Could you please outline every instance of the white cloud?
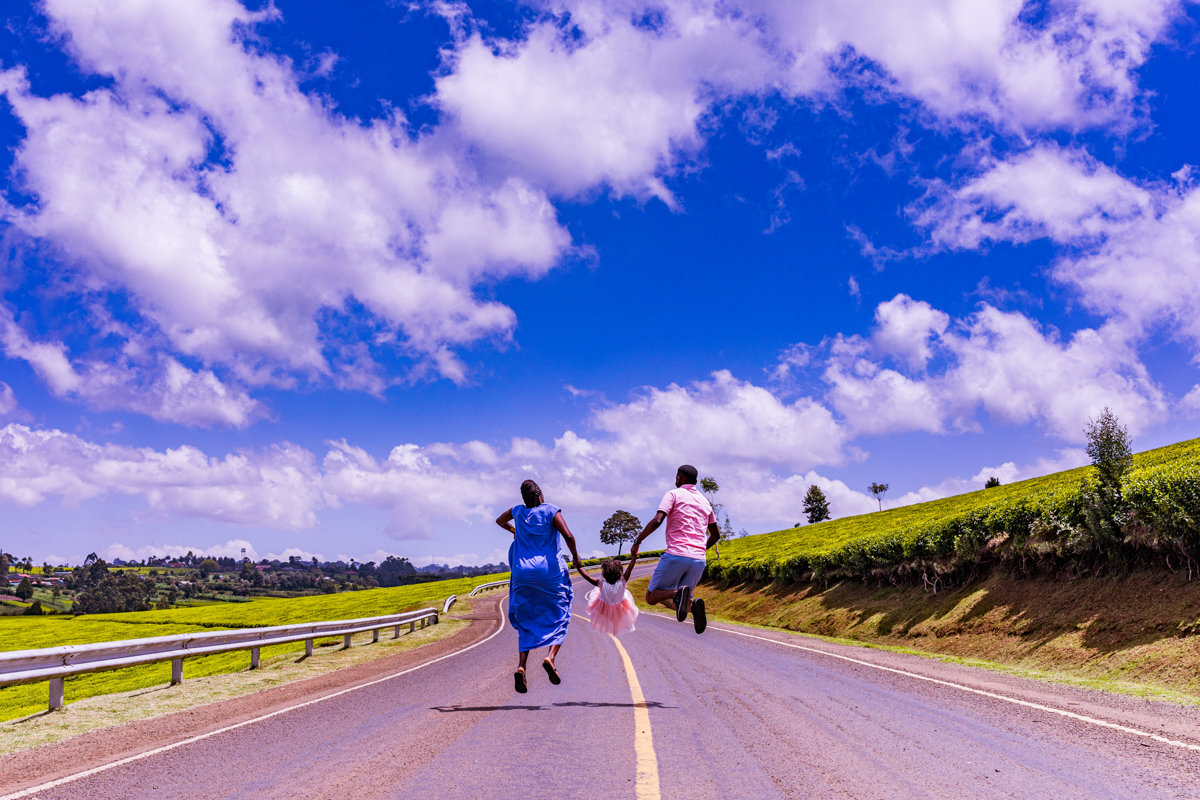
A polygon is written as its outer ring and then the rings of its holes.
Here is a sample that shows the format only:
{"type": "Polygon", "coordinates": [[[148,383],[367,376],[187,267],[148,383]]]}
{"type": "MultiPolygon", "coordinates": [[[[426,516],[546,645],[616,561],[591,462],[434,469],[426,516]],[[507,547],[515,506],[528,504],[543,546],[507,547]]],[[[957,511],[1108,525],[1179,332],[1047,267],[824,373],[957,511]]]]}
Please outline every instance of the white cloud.
{"type": "Polygon", "coordinates": [[[1197,384],[1179,401],[1179,407],[1185,415],[1191,418],[1200,417],[1200,384],[1197,384]]]}
{"type": "MultiPolygon", "coordinates": [[[[313,453],[289,443],[215,459],[190,446],[163,451],[93,444],[71,434],[11,424],[0,429],[0,498],[29,507],[56,497],[69,506],[112,493],[143,496],[152,514],[170,514],[246,525],[293,529],[317,526],[317,510],[355,502],[390,512],[387,534],[396,539],[432,539],[437,525],[466,522],[490,525],[500,510],[517,502],[519,482],[531,476],[541,483],[551,503],[595,517],[606,516],[618,507],[635,509],[655,505],[681,463],[693,463],[705,474],[719,474],[732,492],[770,493],[786,476],[819,465],[845,461],[844,434],[828,410],[807,397],[787,404],[765,389],[719,372],[688,387],[649,388],[629,403],[596,407],[590,420],[598,435],[588,438],[567,430],[549,446],[516,437],[503,449],[480,442],[397,445],[383,461],[344,441],[333,441],[319,466],[313,453]]],[[[746,508],[741,518],[759,521],[768,510],[746,508]]]]}
{"type": "Polygon", "coordinates": [[[989,241],[1027,242],[1042,237],[1073,249],[1051,267],[1055,281],[1075,289],[1086,308],[1106,317],[1126,340],[1133,341],[1163,325],[1187,339],[1200,354],[1200,192],[1189,166],[1179,170],[1173,182],[1135,182],[1082,151],[1041,145],[990,167],[957,189],[936,185],[931,193],[931,204],[917,214],[917,222],[928,229],[934,246],[958,249],[978,248],[989,241]]]}
{"type": "Polygon", "coordinates": [[[234,539],[221,544],[216,544],[205,547],[178,545],[149,545],[134,549],[119,543],[111,544],[100,553],[108,561],[118,558],[128,561],[140,561],[150,557],[180,558],[190,552],[197,556],[231,557],[240,561],[244,547],[246,557],[254,561],[260,560],[257,552],[248,540],[234,539]]]}
{"type": "MultiPolygon", "coordinates": [[[[81,97],[34,95],[21,67],[0,74],[0,87],[27,132],[14,157],[19,184],[37,203],[4,209],[4,218],[17,229],[46,243],[75,273],[70,285],[89,303],[100,303],[110,292],[127,296],[142,318],[135,333],[151,346],[202,362],[201,371],[183,371],[176,361],[160,356],[154,379],[162,396],[124,404],[164,419],[245,422],[254,406],[239,390],[226,390],[210,370],[218,367],[243,384],[291,386],[297,379],[326,380],[350,388],[377,392],[388,382],[361,341],[341,344],[321,315],[342,315],[377,329],[376,339],[458,381],[465,373],[452,348],[482,339],[509,337],[516,320],[509,308],[473,296],[476,281],[512,275],[538,276],[554,265],[571,243],[544,195],[516,178],[481,182],[442,137],[415,137],[401,116],[362,122],[336,115],[322,98],[301,93],[293,66],[249,41],[254,27],[277,12],[251,13],[232,0],[164,4],[138,0],[48,0],[44,9],[83,69],[114,81],[81,97]]],[[[119,402],[117,394],[87,388],[97,383],[129,383],[125,376],[82,375],[61,343],[32,343],[9,322],[4,341],[8,355],[28,359],[55,392],[119,402]]]]}
{"type": "MultiPolygon", "coordinates": [[[[729,2],[675,0],[651,5],[635,1],[564,0],[534,4],[545,16],[528,24],[518,40],[485,40],[479,32],[466,35],[447,53],[446,73],[438,78],[436,100],[459,132],[497,160],[499,171],[512,171],[562,194],[573,195],[606,185],[618,194],[653,195],[674,202],[661,180],[700,149],[706,136],[705,117],[726,99],[779,92],[792,99],[829,101],[847,87],[865,88],[877,96],[915,98],[937,120],[974,128],[983,119],[1010,132],[1100,127],[1131,128],[1144,106],[1135,76],[1155,42],[1163,41],[1183,12],[1181,0],[1091,0],[1046,4],[1039,20],[1025,19],[1026,4],[1009,0],[894,1],[882,0],[736,0],[729,2]]],[[[455,6],[452,12],[461,23],[462,8],[455,6]]]]}
{"type": "Polygon", "coordinates": [[[1107,405],[1136,433],[1164,419],[1169,404],[1164,394],[1116,328],[1080,329],[1065,340],[1021,313],[1001,311],[985,303],[965,319],[953,320],[925,303],[900,295],[877,308],[877,327],[870,338],[837,336],[827,343],[828,355],[823,378],[828,385],[828,402],[843,417],[851,435],[912,431],[936,433],[977,429],[976,412],[982,409],[995,419],[1017,424],[1038,422],[1052,434],[1068,441],[1082,441],[1082,423],[1107,405]],[[924,367],[936,355],[945,366],[926,374],[924,367]],[[895,368],[885,365],[889,357],[899,362],[895,368]]]}
{"type": "MultiPolygon", "coordinates": [[[[546,192],[572,197],[599,189],[674,202],[665,178],[695,164],[711,128],[707,120],[730,99],[773,95],[824,102],[846,87],[866,88],[874,97],[913,97],[937,120],[973,127],[982,119],[1010,131],[1130,126],[1141,112],[1136,72],[1181,13],[1178,0],[1051,2],[1037,21],[1022,18],[1024,4],[1010,0],[780,2],[776,0],[633,2],[541,2],[519,40],[492,40],[467,31],[448,48],[432,101],[446,122],[417,135],[401,114],[363,121],[342,117],[323,98],[300,91],[301,73],[255,39],[279,11],[251,12],[234,0],[158,3],[147,0],[47,0],[43,6],[60,41],[84,72],[113,80],[81,97],[36,95],[20,67],[0,73],[0,86],[26,133],[14,156],[15,185],[36,202],[2,209],[7,224],[46,245],[67,271],[66,285],[92,310],[95,340],[116,336],[124,345],[74,354],[62,343],[80,338],[56,331],[37,342],[8,315],[1,333],[6,355],[28,361],[56,395],[187,424],[245,425],[265,413],[246,388],[313,381],[376,394],[398,379],[381,365],[380,353],[396,349],[421,371],[467,380],[457,348],[482,340],[506,342],[516,325],[512,310],[473,292],[481,282],[512,276],[538,278],[572,249],[546,192]],[[107,303],[135,310],[121,326],[102,318],[107,303]]],[[[1119,314],[1142,301],[1164,305],[1184,324],[1191,299],[1187,256],[1173,253],[1168,239],[1150,249],[1118,248],[1106,258],[1059,265],[1059,279],[1088,285],[1087,303],[1119,314]],[[1121,283],[1140,264],[1154,262],[1168,278],[1156,299],[1121,283]]],[[[934,226],[950,241],[1034,235],[1032,226],[1054,232],[1072,206],[1051,203],[998,223],[966,214],[934,226]]],[[[1035,197],[1028,180],[997,172],[959,197],[1035,197]]],[[[1105,170],[1091,167],[1090,181],[1067,181],[1085,202],[1105,170]]],[[[1180,199],[1172,232],[1188,232],[1194,210],[1180,199]]],[[[444,7],[458,31],[473,25],[461,6],[444,7]]],[[[1114,195],[1117,213],[1140,196],[1121,190],[1114,195]]],[[[319,69],[332,70],[337,55],[324,54],[319,69]]]]}
{"type": "Polygon", "coordinates": [[[11,387],[6,383],[0,381],[0,419],[22,419],[29,416],[28,412],[21,408],[11,387]]]}
{"type": "Polygon", "coordinates": [[[530,25],[522,41],[485,42],[478,33],[465,38],[450,54],[451,69],[437,80],[437,104],[451,116],[458,130],[510,169],[558,193],[573,195],[607,184],[616,194],[654,195],[673,206],[674,200],[660,178],[674,167],[678,155],[695,153],[702,144],[701,120],[713,99],[763,89],[773,81],[773,58],[755,43],[756,32],[752,25],[705,3],[673,3],[657,9],[665,15],[657,29],[634,23],[638,9],[632,4],[583,2],[563,4],[570,10],[572,31],[563,31],[555,19],[530,25]]]}
{"type": "Polygon", "coordinates": [[[303,561],[310,561],[314,558],[319,562],[324,562],[325,558],[322,554],[312,552],[299,548],[292,547],[284,549],[281,553],[277,554],[273,553],[268,553],[265,558],[272,561],[276,560],[286,562],[293,556],[300,558],[303,561]]]}
{"type": "Polygon", "coordinates": [[[95,444],[59,430],[36,430],[14,422],[0,429],[0,499],[30,507],[56,496],[68,507],[110,493],[143,496],[151,512],[186,516],[237,524],[292,529],[317,525],[316,509],[336,501],[322,492],[314,457],[305,449],[285,443],[254,453],[229,454],[223,459],[211,458],[190,445],[158,452],[152,449],[95,444]]]}
{"type": "MultiPolygon", "coordinates": [[[[791,91],[807,94],[832,85],[837,65],[858,57],[867,58],[887,73],[882,86],[917,99],[941,118],[966,122],[972,117],[985,117],[1005,127],[1019,129],[1082,128],[1108,124],[1125,125],[1140,105],[1135,71],[1145,62],[1152,45],[1164,37],[1181,12],[1182,3],[1172,0],[1086,0],[1042,5],[1043,17],[1039,23],[1022,19],[1028,4],[1011,0],[952,0],[935,4],[921,0],[820,0],[801,4],[782,0],[748,0],[738,5],[762,14],[769,29],[779,37],[778,45],[793,57],[785,77],[791,91]]],[[[847,80],[870,81],[872,76],[847,64],[847,80]]]]}

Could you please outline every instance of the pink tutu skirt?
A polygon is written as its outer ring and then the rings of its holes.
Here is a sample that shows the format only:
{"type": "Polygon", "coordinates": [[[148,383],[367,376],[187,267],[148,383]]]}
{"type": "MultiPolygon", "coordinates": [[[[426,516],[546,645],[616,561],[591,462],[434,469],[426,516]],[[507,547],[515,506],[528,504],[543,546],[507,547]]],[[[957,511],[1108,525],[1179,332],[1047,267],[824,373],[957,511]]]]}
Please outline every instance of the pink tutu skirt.
{"type": "Polygon", "coordinates": [[[599,589],[593,589],[586,597],[591,629],[617,635],[636,630],[635,624],[639,611],[631,594],[626,590],[620,603],[608,603],[601,598],[599,589]]]}

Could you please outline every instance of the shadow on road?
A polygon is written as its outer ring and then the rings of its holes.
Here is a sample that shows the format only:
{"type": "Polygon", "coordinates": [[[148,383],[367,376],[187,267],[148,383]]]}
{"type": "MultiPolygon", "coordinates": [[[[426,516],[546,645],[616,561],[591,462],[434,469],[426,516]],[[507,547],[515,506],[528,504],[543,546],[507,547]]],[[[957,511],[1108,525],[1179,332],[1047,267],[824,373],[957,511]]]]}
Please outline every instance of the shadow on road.
{"type": "Polygon", "coordinates": [[[432,707],[432,709],[443,713],[454,712],[533,711],[545,710],[552,707],[610,708],[628,708],[641,707],[662,709],[675,707],[665,706],[659,702],[651,701],[639,704],[578,701],[574,702],[554,703],[549,706],[535,705],[466,706],[453,705],[432,707]]]}

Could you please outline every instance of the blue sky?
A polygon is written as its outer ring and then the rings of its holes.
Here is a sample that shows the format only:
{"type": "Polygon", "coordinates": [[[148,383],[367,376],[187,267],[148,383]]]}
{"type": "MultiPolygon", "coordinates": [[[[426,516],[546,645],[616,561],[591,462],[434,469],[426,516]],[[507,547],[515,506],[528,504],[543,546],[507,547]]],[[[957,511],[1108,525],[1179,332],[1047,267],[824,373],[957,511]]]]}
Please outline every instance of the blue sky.
{"type": "Polygon", "coordinates": [[[405,4],[375,0],[352,4],[47,0],[6,5],[0,48],[4,269],[0,310],[0,497],[8,523],[0,548],[41,561],[186,552],[290,554],[476,563],[502,558],[508,542],[490,520],[518,499],[518,482],[534,476],[592,552],[601,521],[619,507],[647,519],[682,461],[716,477],[733,526],[754,533],[796,523],[807,486],[822,486],[837,517],[871,510],[870,481],[890,483],[887,505],[916,502],[1084,463],[1082,423],[1107,404],[1146,448],[1200,435],[1200,212],[1196,49],[1200,8],[1187,2],[881,2],[617,2],[405,4]]]}

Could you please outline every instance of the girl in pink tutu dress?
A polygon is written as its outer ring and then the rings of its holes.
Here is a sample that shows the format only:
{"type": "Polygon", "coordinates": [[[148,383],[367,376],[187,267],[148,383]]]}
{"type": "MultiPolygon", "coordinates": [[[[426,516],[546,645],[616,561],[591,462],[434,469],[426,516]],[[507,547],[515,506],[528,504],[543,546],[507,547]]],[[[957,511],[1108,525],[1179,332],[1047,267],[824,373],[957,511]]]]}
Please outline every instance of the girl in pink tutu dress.
{"type": "Polygon", "coordinates": [[[618,635],[635,630],[635,624],[639,611],[631,594],[625,587],[637,558],[632,557],[622,573],[620,561],[612,559],[602,562],[601,571],[603,580],[599,581],[589,575],[581,567],[577,570],[583,578],[597,587],[587,594],[587,608],[592,629],[618,635]]]}

